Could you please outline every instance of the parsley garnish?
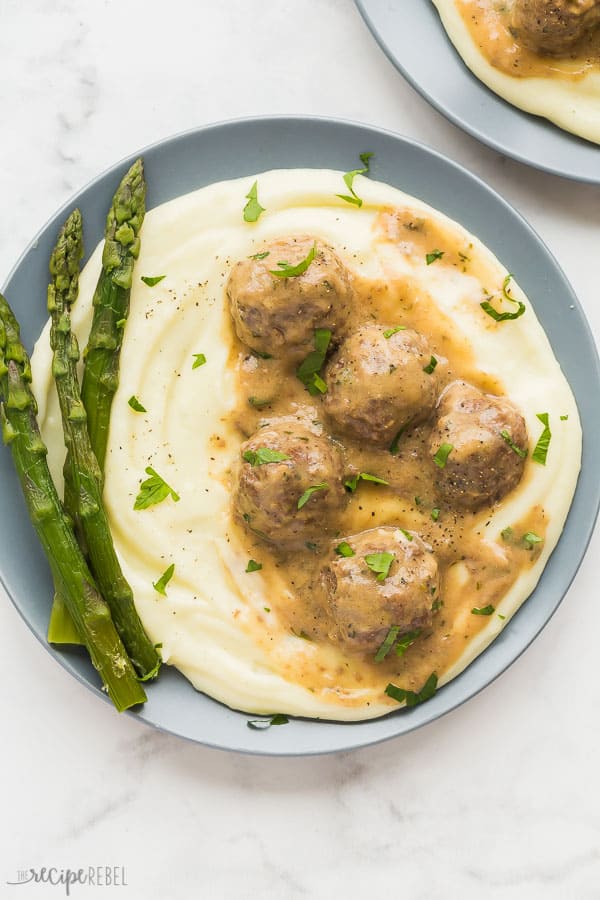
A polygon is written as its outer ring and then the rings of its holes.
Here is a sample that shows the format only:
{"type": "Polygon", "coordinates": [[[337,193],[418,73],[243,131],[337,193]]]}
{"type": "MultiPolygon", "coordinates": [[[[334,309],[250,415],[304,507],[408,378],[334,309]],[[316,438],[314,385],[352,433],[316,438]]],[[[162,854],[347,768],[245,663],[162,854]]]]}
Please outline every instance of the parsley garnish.
{"type": "Polygon", "coordinates": [[[175,564],[171,564],[165,571],[157,581],[158,582],[153,583],[153,588],[159,593],[164,596],[166,596],[166,586],[170,581],[173,576],[175,569],[175,564]]]}
{"type": "Polygon", "coordinates": [[[193,354],[194,358],[194,362],[191,369],[195,369],[207,363],[206,357],[204,353],[197,353],[193,354]]]}
{"type": "Polygon", "coordinates": [[[513,298],[508,290],[508,286],[513,276],[509,273],[504,280],[502,288],[502,292],[505,299],[513,303],[517,304],[518,308],[516,312],[508,312],[500,313],[493,307],[489,301],[483,301],[480,305],[483,310],[497,322],[508,320],[513,320],[518,318],[524,314],[526,308],[524,303],[513,298]]]}
{"type": "Polygon", "coordinates": [[[563,421],[567,421],[569,417],[568,414],[566,415],[560,415],[560,420],[563,421]]]}
{"type": "Polygon", "coordinates": [[[368,554],[364,558],[369,569],[376,574],[378,581],[382,582],[388,577],[391,566],[395,558],[395,554],[385,551],[384,552],[368,554]]]}
{"type": "Polygon", "coordinates": [[[395,334],[403,330],[406,330],[406,326],[400,326],[396,326],[386,330],[383,333],[384,338],[389,339],[395,334]]]}
{"type": "Polygon", "coordinates": [[[167,275],[161,275],[159,276],[141,276],[141,281],[147,285],[151,287],[156,285],[162,281],[167,275]]]}
{"type": "Polygon", "coordinates": [[[327,482],[323,482],[316,485],[309,487],[300,497],[298,501],[297,506],[298,510],[302,509],[307,502],[314,493],[324,490],[328,490],[329,486],[327,482]]]}
{"type": "Polygon", "coordinates": [[[407,425],[403,425],[398,431],[394,437],[391,444],[390,443],[389,451],[392,455],[396,455],[398,452],[400,439],[407,425]]]}
{"type": "Polygon", "coordinates": [[[266,447],[262,447],[254,451],[249,449],[243,453],[243,459],[252,466],[258,466],[270,463],[282,462],[291,459],[287,454],[266,447]]]}
{"type": "Polygon", "coordinates": [[[246,573],[251,573],[259,571],[263,568],[262,564],[252,559],[250,559],[245,570],[246,573]]]}
{"type": "Polygon", "coordinates": [[[265,210],[258,201],[257,196],[257,181],[255,181],[247,195],[245,196],[248,201],[243,210],[243,218],[245,222],[250,223],[256,222],[260,216],[265,210]]]}
{"type": "Polygon", "coordinates": [[[406,651],[421,634],[421,629],[417,629],[414,631],[408,632],[401,636],[397,642],[396,647],[396,653],[398,657],[403,656],[406,651]]]}
{"type": "Polygon", "coordinates": [[[261,251],[263,252],[258,252],[255,254],[249,256],[248,258],[250,259],[257,260],[259,261],[264,259],[268,256],[270,255],[270,251],[261,251]]]}
{"type": "Polygon", "coordinates": [[[405,536],[407,540],[412,541],[413,539],[413,534],[409,531],[405,529],[401,528],[399,528],[400,532],[405,536]]]}
{"type": "Polygon", "coordinates": [[[432,374],[438,364],[438,361],[432,354],[429,364],[423,367],[423,371],[428,374],[432,374]]]}
{"type": "Polygon", "coordinates": [[[439,249],[436,249],[426,254],[426,264],[430,265],[444,256],[444,251],[440,251],[439,249]]]}
{"type": "Polygon", "coordinates": [[[494,606],[490,604],[486,606],[481,608],[476,607],[472,608],[471,612],[473,615],[484,616],[488,616],[492,615],[495,610],[494,606]]]}
{"type": "Polygon", "coordinates": [[[439,518],[440,512],[440,508],[434,507],[431,511],[431,519],[435,522],[437,522],[439,518]]]}
{"type": "Polygon", "coordinates": [[[336,196],[343,200],[360,208],[363,203],[362,199],[358,197],[353,187],[354,178],[358,175],[368,175],[370,167],[370,160],[374,154],[370,152],[359,154],[359,158],[363,164],[363,168],[350,171],[343,175],[345,184],[350,192],[350,195],[337,194],[336,196]]]}
{"type": "Polygon", "coordinates": [[[309,393],[314,396],[327,392],[327,385],[320,376],[319,372],[324,363],[327,351],[331,340],[332,332],[328,329],[316,329],[314,333],[314,342],[315,350],[311,351],[305,359],[301,363],[296,371],[296,375],[300,381],[304,384],[309,393]]]}
{"type": "Polygon", "coordinates": [[[351,492],[355,492],[360,480],[388,486],[389,482],[377,476],[364,472],[360,472],[344,482],[344,486],[351,492]]]}
{"type": "Polygon", "coordinates": [[[532,454],[532,460],[542,465],[545,465],[551,437],[551,431],[549,425],[549,413],[537,413],[537,417],[544,427],[535,447],[532,454]]]}
{"type": "Polygon", "coordinates": [[[400,626],[391,626],[383,642],[379,648],[373,660],[378,663],[383,661],[391,649],[397,638],[400,630],[400,626]]]}
{"type": "Polygon", "coordinates": [[[508,543],[512,541],[514,533],[512,526],[508,526],[501,531],[501,536],[503,540],[508,543]]]}
{"type": "Polygon", "coordinates": [[[128,401],[128,404],[134,411],[142,413],[148,412],[145,408],[140,402],[135,395],[132,395],[128,401]]]}
{"type": "Polygon", "coordinates": [[[289,723],[288,717],[282,714],[276,714],[267,719],[247,720],[247,727],[253,730],[266,730],[272,726],[284,725],[289,723]]]}
{"type": "Polygon", "coordinates": [[[273,399],[272,398],[262,399],[251,395],[248,399],[248,403],[255,408],[259,409],[272,403],[273,399]]]}
{"type": "Polygon", "coordinates": [[[354,556],[355,552],[347,541],[343,541],[335,547],[335,553],[342,557],[349,558],[354,556]]]}
{"type": "Polygon", "coordinates": [[[294,277],[302,275],[308,268],[315,258],[317,251],[317,246],[315,242],[306,257],[294,266],[285,261],[281,261],[276,264],[280,269],[273,270],[269,270],[272,275],[283,278],[294,277]]]}
{"type": "Polygon", "coordinates": [[[174,502],[181,500],[179,496],[152,467],[147,467],[144,472],[151,477],[142,482],[134,504],[134,510],[141,510],[160,503],[164,501],[167,497],[171,496],[174,502]]]}
{"type": "Polygon", "coordinates": [[[532,532],[528,532],[524,534],[522,540],[525,545],[527,549],[531,550],[535,545],[543,542],[543,538],[532,532]]]}
{"type": "Polygon", "coordinates": [[[454,448],[454,445],[447,443],[443,443],[436,452],[433,458],[434,463],[440,468],[445,468],[448,458],[450,454],[454,448]]]}
{"type": "Polygon", "coordinates": [[[428,700],[435,695],[437,687],[437,677],[436,673],[432,673],[427,680],[419,692],[403,689],[391,683],[387,685],[385,692],[388,696],[400,703],[405,701],[407,707],[412,707],[428,700]]]}
{"type": "Polygon", "coordinates": [[[526,458],[527,454],[526,450],[521,448],[514,443],[510,434],[507,430],[503,430],[499,433],[503,439],[509,446],[518,456],[522,458],[526,458]]]}

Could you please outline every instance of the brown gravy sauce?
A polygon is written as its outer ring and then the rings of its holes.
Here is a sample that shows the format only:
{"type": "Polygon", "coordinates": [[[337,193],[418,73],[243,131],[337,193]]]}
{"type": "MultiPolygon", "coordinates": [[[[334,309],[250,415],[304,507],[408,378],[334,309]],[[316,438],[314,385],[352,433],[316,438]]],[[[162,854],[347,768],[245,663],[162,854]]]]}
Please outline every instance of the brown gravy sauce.
{"type": "MultiPolygon", "coordinates": [[[[408,689],[419,690],[433,671],[440,677],[461,656],[469,642],[490,622],[489,617],[471,613],[472,608],[496,607],[520,575],[534,564],[544,544],[527,549],[521,537],[530,530],[543,538],[546,530],[545,511],[537,506],[520,522],[512,523],[512,533],[505,541],[485,537],[494,508],[488,507],[473,514],[455,510],[437,498],[433,484],[434,468],[427,446],[430,424],[424,423],[401,437],[398,454],[342,441],[348,474],[365,471],[386,479],[389,487],[361,482],[339,519],[339,535],[333,541],[318,534],[307,535],[307,548],[291,553],[280,552],[232,518],[229,538],[263,566],[260,574],[267,586],[267,610],[254,612],[246,627],[271,653],[282,635],[293,635],[311,643],[311,654],[278,653],[278,667],[284,676],[316,693],[330,692],[350,706],[366,702],[358,695],[350,698],[346,691],[383,690],[390,680],[408,689]],[[382,525],[394,525],[419,533],[437,555],[441,576],[441,603],[430,632],[421,635],[400,659],[393,650],[380,665],[368,656],[347,653],[331,636],[332,627],[315,587],[318,572],[341,539],[356,532],[382,525]],[[431,511],[439,507],[439,519],[434,522],[431,511]],[[274,629],[271,611],[275,613],[280,626],[274,629]]],[[[356,303],[345,324],[348,333],[369,319],[391,326],[401,324],[427,335],[438,360],[437,373],[440,393],[446,383],[461,377],[487,392],[504,393],[497,380],[476,367],[469,344],[426,292],[407,279],[384,281],[363,278],[342,246],[336,249],[353,274],[356,303]]],[[[238,341],[226,310],[226,327],[231,348],[229,364],[235,372],[238,402],[233,414],[240,442],[276,417],[292,416],[328,431],[318,398],[310,397],[286,360],[258,358],[238,341]],[[258,409],[248,401],[251,397],[263,404],[258,409]]],[[[469,258],[470,246],[438,222],[415,218],[410,209],[380,211],[375,227],[378,240],[393,243],[405,253],[422,258],[434,248],[444,252],[443,263],[465,272],[484,275],[484,263],[469,258]]],[[[521,483],[528,480],[529,461],[521,483]]],[[[241,607],[245,600],[238,585],[241,607]]]]}
{"type": "Polygon", "coordinates": [[[539,77],[579,80],[592,71],[600,71],[600,28],[585,35],[576,47],[565,57],[558,58],[536,53],[521,45],[510,30],[511,4],[494,0],[458,0],[458,9],[469,30],[473,40],[491,65],[507,75],[518,78],[539,77]]]}

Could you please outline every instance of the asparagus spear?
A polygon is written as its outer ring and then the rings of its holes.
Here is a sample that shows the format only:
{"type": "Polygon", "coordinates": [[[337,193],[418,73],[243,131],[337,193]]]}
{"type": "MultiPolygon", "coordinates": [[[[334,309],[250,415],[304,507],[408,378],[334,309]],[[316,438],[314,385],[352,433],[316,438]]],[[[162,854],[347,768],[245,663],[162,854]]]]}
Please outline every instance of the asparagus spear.
{"type": "Polygon", "coordinates": [[[101,472],[92,449],[87,428],[87,416],[81,398],[76,366],[79,359],[78,341],[71,329],[70,312],[78,294],[79,264],[83,251],[81,214],[76,209],[68,218],[60,233],[50,260],[51,283],[48,288],[48,307],[51,317],[51,345],[53,352],[53,373],[58,395],[68,456],[65,468],[65,498],[71,507],[66,510],[78,523],[99,589],[109,606],[114,624],[134,666],[144,680],[157,675],[161,660],[145,632],[134,605],[132,589],[123,575],[115,550],[102,498],[101,472]]]}
{"type": "Polygon", "coordinates": [[[123,330],[128,314],[134,262],[139,255],[140,245],[139,233],[145,214],[145,184],[142,159],[138,159],[123,178],[113,198],[106,223],[102,270],[94,295],[94,316],[88,343],[84,356],[85,366],[81,392],[83,402],[88,414],[88,426],[92,447],[102,472],[104,468],[108,438],[112,401],[117,389],[123,330]]]}
{"type": "Polygon", "coordinates": [[[37,421],[37,406],[30,387],[31,371],[28,357],[20,340],[18,324],[5,298],[0,294],[0,414],[4,441],[9,445],[31,520],[48,559],[54,580],[110,696],[119,711],[144,702],[146,697],[112,621],[108,607],[99,593],[75,538],[73,530],[64,512],[45,459],[47,450],[41,438],[37,421]]]}

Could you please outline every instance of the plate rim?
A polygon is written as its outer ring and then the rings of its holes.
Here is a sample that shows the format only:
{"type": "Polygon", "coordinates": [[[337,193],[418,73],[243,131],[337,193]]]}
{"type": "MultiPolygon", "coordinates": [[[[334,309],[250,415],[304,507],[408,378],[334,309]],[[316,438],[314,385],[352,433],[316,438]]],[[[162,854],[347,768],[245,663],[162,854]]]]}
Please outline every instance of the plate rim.
{"type": "MultiPolygon", "coordinates": [[[[560,276],[567,295],[577,311],[593,352],[592,361],[600,384],[600,360],[594,335],[584,310],[560,264],[541,237],[518,210],[478,175],[426,143],[392,130],[359,121],[329,116],[279,115],[262,115],[231,118],[196,126],[156,140],[107,167],[75,191],[47,220],[25,247],[5,278],[1,290],[5,291],[31,251],[35,249],[40,238],[79,198],[107,176],[116,175],[138,157],[178,141],[197,137],[209,131],[256,125],[267,128],[274,123],[289,123],[305,126],[315,123],[330,127],[343,126],[384,136],[408,145],[435,158],[470,180],[518,219],[533,241],[539,245],[560,276]]],[[[561,592],[561,596],[545,619],[528,638],[524,645],[480,684],[467,690],[462,696],[424,720],[410,718],[401,732],[366,737],[325,749],[301,750],[260,747],[234,746],[198,738],[144,717],[135,711],[128,710],[126,714],[144,725],[208,748],[230,752],[269,757],[291,757],[318,756],[360,749],[395,739],[430,724],[461,706],[489,686],[520,658],[550,621],[563,601],[581,566],[594,531],[600,508],[600,490],[599,486],[593,512],[579,546],[577,562],[561,592]]],[[[69,652],[57,652],[35,629],[6,582],[4,567],[0,566],[0,581],[11,603],[36,639],[55,660],[91,692],[110,705],[109,698],[69,663],[69,652]]],[[[290,717],[291,721],[340,726],[350,734],[351,727],[389,719],[393,712],[388,716],[352,723],[290,717]]],[[[231,710],[233,714],[247,717],[252,714],[231,710]]],[[[228,710],[224,705],[209,697],[210,701],[228,710]]]]}
{"type": "MultiPolygon", "coordinates": [[[[370,9],[376,0],[354,0],[357,9],[373,38],[389,61],[417,93],[440,114],[458,128],[489,148],[530,168],[558,177],[581,184],[600,184],[600,146],[598,146],[598,176],[586,175],[575,170],[567,172],[544,162],[541,156],[539,162],[482,131],[476,125],[455,112],[429,92],[398,57],[374,23],[370,9]]],[[[455,52],[463,70],[463,76],[508,106],[517,115],[524,116],[530,125],[540,124],[536,120],[551,126],[563,135],[584,142],[584,145],[597,146],[592,142],[567,131],[544,117],[529,113],[515,106],[493,91],[471,72],[454,47],[446,33],[449,49],[455,52]]],[[[441,21],[439,26],[443,29],[441,21]]]]}

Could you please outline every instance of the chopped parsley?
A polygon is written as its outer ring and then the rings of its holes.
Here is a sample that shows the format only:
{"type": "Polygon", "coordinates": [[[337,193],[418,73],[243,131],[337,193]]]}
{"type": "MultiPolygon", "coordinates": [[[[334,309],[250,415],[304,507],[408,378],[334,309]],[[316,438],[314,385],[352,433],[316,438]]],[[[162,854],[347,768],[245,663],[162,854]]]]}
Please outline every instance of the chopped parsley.
{"type": "Polygon", "coordinates": [[[560,420],[563,421],[567,421],[569,418],[568,414],[566,415],[560,415],[560,420]]]}
{"type": "Polygon", "coordinates": [[[138,412],[143,413],[147,412],[146,408],[143,406],[135,395],[132,395],[128,401],[128,405],[135,411],[138,412]]]}
{"type": "Polygon", "coordinates": [[[400,428],[394,437],[391,444],[390,443],[389,451],[392,455],[396,455],[398,452],[400,439],[406,427],[406,425],[400,428]]]}
{"type": "Polygon", "coordinates": [[[327,482],[323,482],[316,485],[309,487],[300,497],[298,501],[297,506],[298,510],[302,509],[306,504],[314,493],[325,490],[329,490],[329,486],[327,482]]]}
{"type": "Polygon", "coordinates": [[[439,249],[435,249],[426,255],[426,263],[428,266],[440,259],[444,257],[444,251],[440,251],[439,249]]]}
{"type": "Polygon", "coordinates": [[[335,553],[345,558],[349,558],[354,556],[355,552],[347,541],[343,541],[335,547],[335,553]]]}
{"type": "Polygon", "coordinates": [[[407,650],[421,634],[421,629],[416,629],[416,630],[403,634],[398,640],[396,644],[396,655],[401,658],[407,650]]]}
{"type": "Polygon", "coordinates": [[[156,285],[162,281],[167,275],[160,275],[158,276],[141,276],[141,281],[148,286],[152,287],[156,285]]]}
{"type": "Polygon", "coordinates": [[[543,542],[543,538],[542,538],[533,532],[528,532],[524,534],[522,540],[526,548],[530,550],[534,548],[535,545],[543,542]]]}
{"type": "Polygon", "coordinates": [[[258,252],[255,254],[249,256],[248,258],[251,259],[259,261],[264,259],[268,256],[270,255],[270,251],[261,251],[263,252],[258,252]]]}
{"type": "Polygon", "coordinates": [[[250,559],[245,570],[246,573],[251,573],[259,571],[263,568],[262,564],[252,559],[250,559]]]}
{"type": "Polygon", "coordinates": [[[438,361],[432,354],[429,364],[423,367],[423,371],[428,374],[433,374],[434,371],[438,364],[438,361]]]}
{"type": "Polygon", "coordinates": [[[355,492],[358,486],[360,480],[388,486],[389,482],[377,476],[364,472],[360,472],[344,482],[344,485],[347,490],[351,492],[355,492]]]}
{"type": "Polygon", "coordinates": [[[500,435],[503,439],[508,445],[518,456],[522,458],[526,458],[528,452],[514,443],[510,434],[507,429],[505,429],[500,432],[500,435]]]}
{"type": "Polygon", "coordinates": [[[436,452],[433,458],[434,463],[440,468],[445,468],[448,458],[450,454],[454,448],[454,445],[447,443],[443,443],[436,452]]]}
{"type": "Polygon", "coordinates": [[[289,723],[288,717],[282,714],[276,714],[267,719],[247,720],[247,727],[253,730],[266,730],[272,726],[284,725],[289,723]]]}
{"type": "Polygon", "coordinates": [[[248,450],[243,453],[243,459],[253,467],[273,463],[282,462],[291,459],[287,454],[265,447],[261,447],[256,450],[248,450]]]}
{"type": "Polygon", "coordinates": [[[438,679],[436,673],[432,673],[427,680],[419,692],[403,689],[391,683],[387,685],[385,692],[388,696],[400,703],[405,702],[407,707],[412,707],[428,700],[432,698],[436,692],[438,679]]]}
{"type": "Polygon", "coordinates": [[[532,454],[532,460],[542,465],[545,465],[551,437],[551,431],[549,425],[549,413],[537,413],[537,417],[544,427],[542,432],[537,442],[532,454]]]}
{"type": "Polygon", "coordinates": [[[272,403],[274,399],[270,398],[261,399],[255,396],[248,396],[248,404],[257,409],[259,409],[272,403]]]}
{"type": "Polygon", "coordinates": [[[280,261],[276,264],[280,269],[273,270],[269,270],[271,275],[282,278],[294,277],[302,275],[308,268],[315,258],[317,251],[317,246],[315,242],[305,258],[296,265],[291,265],[286,261],[280,261]]]}
{"type": "Polygon", "coordinates": [[[165,571],[157,581],[158,582],[153,583],[153,588],[159,593],[164,596],[166,596],[166,587],[172,578],[175,570],[175,564],[171,564],[165,571]]]}
{"type": "Polygon", "coordinates": [[[151,477],[142,482],[134,504],[134,510],[139,510],[147,508],[160,503],[171,496],[174,502],[178,502],[181,498],[168,483],[151,467],[147,467],[144,472],[151,477]]]}
{"type": "Polygon", "coordinates": [[[395,558],[394,554],[385,550],[384,552],[368,554],[364,558],[369,569],[377,576],[377,580],[382,582],[388,577],[391,566],[395,558]]]}
{"type": "Polygon", "coordinates": [[[403,330],[406,330],[406,326],[399,325],[401,326],[396,326],[386,330],[383,333],[384,338],[388,339],[397,333],[403,330]]]}
{"type": "Polygon", "coordinates": [[[360,208],[363,203],[362,199],[358,197],[353,187],[354,180],[357,175],[368,175],[370,167],[370,160],[374,154],[369,152],[359,154],[359,158],[363,164],[363,168],[353,170],[344,174],[343,178],[347,188],[350,192],[350,195],[337,194],[336,196],[343,200],[360,208]]]}
{"type": "Polygon", "coordinates": [[[191,369],[195,369],[206,364],[207,361],[204,353],[197,353],[193,354],[194,358],[194,362],[191,369]]]}
{"type": "Polygon", "coordinates": [[[407,540],[412,541],[413,539],[413,534],[409,531],[405,529],[401,528],[399,528],[400,532],[405,536],[407,540]]]}
{"type": "Polygon", "coordinates": [[[400,626],[391,626],[383,642],[379,648],[374,658],[375,663],[382,662],[391,650],[398,636],[400,630],[400,626]]]}
{"type": "Polygon", "coordinates": [[[309,393],[314,396],[327,392],[327,386],[319,374],[324,362],[331,339],[332,333],[330,329],[316,329],[314,333],[314,343],[315,349],[309,353],[296,370],[296,375],[300,381],[304,384],[309,393]]]}
{"type": "Polygon", "coordinates": [[[257,181],[255,181],[247,195],[245,197],[248,201],[243,210],[243,218],[245,222],[250,223],[256,222],[260,216],[265,210],[258,201],[257,196],[257,181]]]}
{"type": "Polygon", "coordinates": [[[489,604],[484,607],[476,607],[472,608],[471,612],[473,615],[484,616],[488,616],[492,615],[496,608],[491,604],[489,604]]]}
{"type": "Polygon", "coordinates": [[[431,514],[431,519],[435,522],[437,522],[439,518],[440,512],[440,508],[434,507],[431,511],[430,516],[431,514]]]}
{"type": "Polygon", "coordinates": [[[510,273],[504,280],[502,288],[502,293],[504,298],[509,301],[516,304],[518,308],[515,312],[507,312],[499,313],[487,300],[480,303],[482,309],[497,322],[508,320],[513,320],[518,318],[524,314],[526,308],[524,303],[513,298],[508,289],[508,285],[513,277],[510,273]]]}
{"type": "Polygon", "coordinates": [[[512,526],[508,526],[502,530],[501,533],[502,540],[509,543],[513,540],[514,532],[512,526]]]}

